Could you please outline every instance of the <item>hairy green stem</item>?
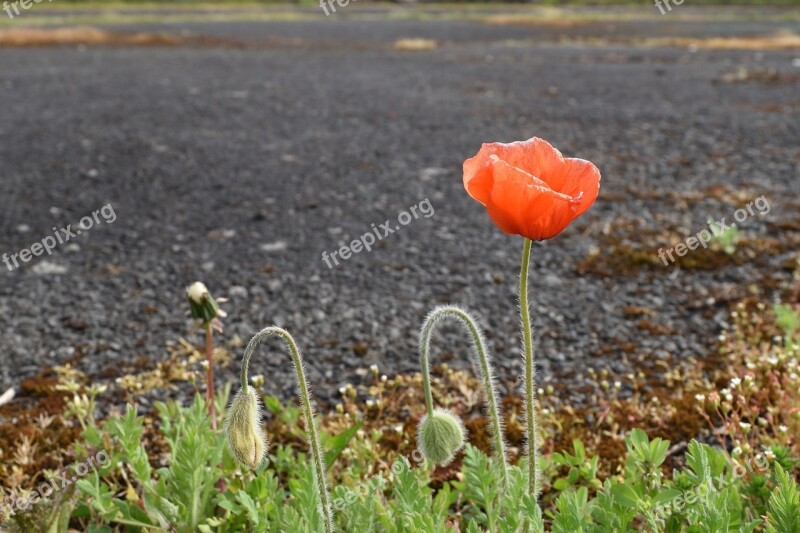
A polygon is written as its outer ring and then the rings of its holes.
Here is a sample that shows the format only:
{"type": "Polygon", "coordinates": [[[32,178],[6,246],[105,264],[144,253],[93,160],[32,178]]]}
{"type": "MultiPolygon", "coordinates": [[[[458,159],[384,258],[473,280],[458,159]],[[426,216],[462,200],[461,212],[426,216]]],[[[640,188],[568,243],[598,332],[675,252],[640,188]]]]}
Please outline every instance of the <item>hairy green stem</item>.
{"type": "Polygon", "coordinates": [[[528,482],[529,492],[534,499],[538,498],[539,489],[538,484],[538,451],[537,430],[535,406],[535,369],[533,335],[529,311],[527,283],[532,240],[525,238],[522,255],[519,288],[520,310],[524,348],[526,428],[529,478],[528,482]]]}
{"type": "Polygon", "coordinates": [[[311,448],[319,501],[319,511],[324,523],[324,532],[329,533],[334,532],[334,524],[327,484],[327,474],[318,435],[318,431],[314,409],[309,396],[309,388],[303,366],[303,361],[297,345],[291,335],[284,329],[275,326],[265,328],[255,335],[246,347],[241,369],[242,390],[247,390],[248,384],[248,370],[250,358],[257,345],[265,338],[277,337],[284,341],[290,352],[294,365],[295,371],[302,408],[306,422],[307,437],[311,448]]]}
{"type": "Polygon", "coordinates": [[[456,306],[437,306],[429,314],[425,320],[422,327],[419,340],[419,347],[424,386],[425,399],[428,416],[432,416],[434,408],[430,382],[430,369],[429,356],[431,335],[437,323],[444,318],[454,318],[464,325],[470,334],[475,352],[476,361],[481,373],[486,397],[487,408],[490,418],[491,428],[495,453],[500,460],[504,485],[508,487],[508,470],[507,457],[503,435],[503,423],[498,411],[498,406],[494,376],[489,353],[486,348],[483,334],[475,318],[466,311],[456,306]]]}

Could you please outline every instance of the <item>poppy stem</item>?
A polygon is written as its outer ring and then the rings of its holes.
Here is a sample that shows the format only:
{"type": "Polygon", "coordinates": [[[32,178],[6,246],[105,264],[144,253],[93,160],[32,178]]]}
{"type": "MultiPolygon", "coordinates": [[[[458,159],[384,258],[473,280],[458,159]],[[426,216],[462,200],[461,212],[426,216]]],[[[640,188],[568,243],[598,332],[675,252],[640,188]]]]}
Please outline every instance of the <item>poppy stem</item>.
{"type": "Polygon", "coordinates": [[[317,489],[319,511],[324,523],[324,533],[332,533],[334,529],[334,524],[327,484],[327,474],[318,434],[318,429],[313,406],[310,399],[308,383],[305,374],[303,362],[300,352],[292,336],[284,329],[274,326],[263,329],[252,338],[245,350],[241,368],[241,375],[242,389],[247,391],[248,383],[248,370],[250,358],[257,345],[265,338],[276,337],[280,338],[289,349],[294,365],[302,409],[306,423],[306,432],[311,452],[317,489]]]}
{"type": "Polygon", "coordinates": [[[531,240],[525,237],[522,255],[519,288],[520,309],[524,349],[525,377],[525,394],[526,428],[529,477],[528,482],[529,492],[536,501],[538,497],[539,490],[538,475],[538,450],[537,429],[535,405],[535,366],[534,362],[535,352],[533,344],[533,333],[530,318],[528,299],[528,275],[531,250],[531,240]]]}
{"type": "Polygon", "coordinates": [[[430,381],[430,366],[429,362],[430,340],[433,331],[438,322],[445,318],[453,318],[459,321],[468,331],[471,337],[475,353],[476,361],[481,372],[486,399],[487,409],[490,419],[494,450],[496,455],[500,462],[504,486],[508,488],[508,470],[507,457],[503,435],[503,427],[501,418],[498,412],[498,406],[493,369],[491,365],[491,359],[486,347],[483,333],[475,318],[468,312],[456,306],[448,305],[435,307],[426,318],[421,329],[419,340],[419,349],[423,379],[426,406],[429,418],[434,415],[433,402],[430,381]]]}

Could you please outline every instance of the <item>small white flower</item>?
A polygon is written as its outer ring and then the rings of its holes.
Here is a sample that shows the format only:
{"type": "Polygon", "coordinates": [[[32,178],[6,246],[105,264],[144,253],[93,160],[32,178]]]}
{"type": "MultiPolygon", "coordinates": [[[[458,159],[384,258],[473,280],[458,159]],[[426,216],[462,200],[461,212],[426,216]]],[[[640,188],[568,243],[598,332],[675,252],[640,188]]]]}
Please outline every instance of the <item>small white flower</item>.
{"type": "Polygon", "coordinates": [[[764,451],[764,455],[769,461],[773,461],[775,458],[775,454],[773,453],[771,449],[767,449],[764,451]]]}
{"type": "Polygon", "coordinates": [[[735,377],[731,379],[730,386],[731,388],[735,388],[741,384],[741,379],[737,377],[735,377]]]}
{"type": "Polygon", "coordinates": [[[198,304],[202,303],[204,298],[209,292],[205,285],[201,282],[195,282],[187,288],[187,296],[193,301],[198,304]]]}
{"type": "Polygon", "coordinates": [[[699,402],[705,402],[706,396],[703,394],[697,394],[696,396],[695,394],[695,399],[699,402]]]}
{"type": "Polygon", "coordinates": [[[741,429],[745,432],[749,432],[752,426],[751,425],[751,424],[744,422],[740,422],[739,425],[741,429]]]}
{"type": "Polygon", "coordinates": [[[732,455],[734,456],[738,456],[742,454],[742,448],[738,446],[736,446],[732,451],[732,455]]]}
{"type": "Polygon", "coordinates": [[[787,433],[788,431],[788,427],[784,425],[780,425],[778,428],[781,433],[787,433]]]}

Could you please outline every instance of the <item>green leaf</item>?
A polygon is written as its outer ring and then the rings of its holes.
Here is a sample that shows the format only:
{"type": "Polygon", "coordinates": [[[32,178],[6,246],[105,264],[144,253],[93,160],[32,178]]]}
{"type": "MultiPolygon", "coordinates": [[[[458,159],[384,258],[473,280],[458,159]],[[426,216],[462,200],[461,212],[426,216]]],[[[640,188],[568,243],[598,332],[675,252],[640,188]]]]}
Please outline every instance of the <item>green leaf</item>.
{"type": "Polygon", "coordinates": [[[616,484],[611,487],[611,493],[622,507],[626,509],[634,509],[639,507],[640,502],[640,498],[636,491],[630,486],[623,484],[616,484]]]}
{"type": "Polygon", "coordinates": [[[263,400],[264,404],[267,410],[276,415],[283,411],[283,406],[281,402],[277,397],[269,395],[264,395],[263,400]]]}
{"type": "Polygon", "coordinates": [[[775,464],[775,473],[776,488],[769,500],[769,508],[766,519],[766,532],[771,533],[800,533],[800,491],[796,483],[789,473],[785,471],[780,465],[775,464]]]}
{"type": "Polygon", "coordinates": [[[659,506],[671,501],[682,494],[680,490],[672,488],[662,488],[651,501],[652,506],[659,506]]]}
{"type": "Polygon", "coordinates": [[[326,452],[324,458],[325,464],[329,469],[331,466],[363,425],[364,421],[361,421],[344,431],[329,440],[329,445],[330,449],[326,452]]]}
{"type": "Polygon", "coordinates": [[[252,526],[258,526],[260,521],[258,511],[255,503],[253,499],[246,492],[242,491],[237,494],[237,499],[244,507],[248,512],[250,522],[252,526]]]}

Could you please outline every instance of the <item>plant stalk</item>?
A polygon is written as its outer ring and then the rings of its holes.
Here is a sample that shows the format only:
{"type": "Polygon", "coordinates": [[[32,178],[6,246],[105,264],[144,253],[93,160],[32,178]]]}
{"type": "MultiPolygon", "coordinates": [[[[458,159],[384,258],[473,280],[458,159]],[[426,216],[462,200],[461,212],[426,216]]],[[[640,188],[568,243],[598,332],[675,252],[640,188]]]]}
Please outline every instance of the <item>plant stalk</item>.
{"type": "Polygon", "coordinates": [[[495,385],[495,381],[490,356],[486,348],[483,334],[475,318],[466,311],[456,306],[439,306],[433,309],[424,321],[419,338],[419,347],[424,386],[425,399],[428,416],[432,416],[434,409],[430,381],[430,365],[429,361],[430,345],[430,338],[435,327],[440,320],[447,318],[453,318],[460,322],[470,334],[475,354],[477,365],[480,370],[486,397],[487,409],[490,419],[494,450],[496,455],[500,461],[504,485],[508,487],[509,480],[506,447],[503,436],[503,423],[498,411],[498,404],[495,385]]]}
{"type": "Polygon", "coordinates": [[[214,370],[213,347],[213,333],[211,324],[210,322],[205,325],[205,355],[207,363],[206,388],[206,398],[213,431],[217,431],[217,421],[215,405],[215,393],[214,370]]]}
{"type": "Polygon", "coordinates": [[[248,389],[248,370],[250,358],[257,345],[264,339],[274,337],[280,338],[288,348],[294,365],[301,405],[306,423],[306,433],[312,453],[312,458],[317,487],[319,513],[323,520],[325,533],[333,533],[334,529],[333,515],[328,491],[326,470],[318,435],[318,429],[314,409],[309,396],[309,388],[303,366],[303,361],[299,350],[292,336],[284,329],[274,326],[265,328],[255,335],[246,347],[241,369],[241,379],[243,391],[248,389]]]}
{"type": "Polygon", "coordinates": [[[528,275],[531,250],[531,240],[526,238],[524,242],[521,263],[519,290],[520,310],[524,349],[526,429],[529,477],[528,484],[529,492],[536,501],[539,492],[538,481],[538,452],[537,429],[535,405],[535,352],[533,344],[533,337],[528,300],[528,275]]]}

